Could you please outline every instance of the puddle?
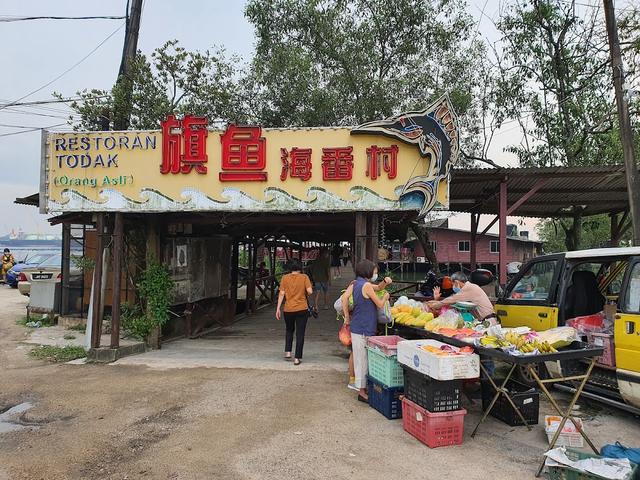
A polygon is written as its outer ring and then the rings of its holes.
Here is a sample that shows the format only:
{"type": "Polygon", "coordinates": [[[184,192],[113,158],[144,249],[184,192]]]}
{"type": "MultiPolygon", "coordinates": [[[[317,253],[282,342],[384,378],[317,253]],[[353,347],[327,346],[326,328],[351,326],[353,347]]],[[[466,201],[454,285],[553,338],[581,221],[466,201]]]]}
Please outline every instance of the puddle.
{"type": "Polygon", "coordinates": [[[20,430],[27,428],[35,428],[30,425],[23,425],[20,421],[20,415],[35,406],[29,402],[24,402],[14,406],[0,414],[0,434],[20,430]]]}

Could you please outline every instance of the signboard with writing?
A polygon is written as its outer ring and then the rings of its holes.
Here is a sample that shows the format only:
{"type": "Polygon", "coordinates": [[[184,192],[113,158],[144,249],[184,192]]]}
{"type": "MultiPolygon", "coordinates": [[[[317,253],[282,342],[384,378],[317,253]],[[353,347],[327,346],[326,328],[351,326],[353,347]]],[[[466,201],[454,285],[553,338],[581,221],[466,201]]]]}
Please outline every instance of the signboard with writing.
{"type": "Polygon", "coordinates": [[[385,120],[371,122],[352,128],[318,128],[274,129],[249,126],[230,125],[223,131],[209,129],[205,119],[188,115],[181,118],[169,115],[157,131],[47,133],[43,156],[44,181],[40,204],[46,213],[94,211],[153,212],[178,211],[272,211],[277,212],[418,210],[422,215],[434,208],[448,207],[449,172],[458,155],[458,136],[456,118],[446,96],[424,111],[406,113],[385,120]]]}

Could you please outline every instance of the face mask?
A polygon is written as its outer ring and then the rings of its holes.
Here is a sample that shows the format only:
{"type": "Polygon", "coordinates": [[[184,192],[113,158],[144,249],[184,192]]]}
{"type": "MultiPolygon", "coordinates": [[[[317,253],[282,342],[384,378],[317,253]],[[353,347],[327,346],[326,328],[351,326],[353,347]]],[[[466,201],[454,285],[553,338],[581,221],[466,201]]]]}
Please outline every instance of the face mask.
{"type": "Polygon", "coordinates": [[[378,274],[377,273],[375,274],[371,277],[371,282],[373,282],[377,281],[378,277],[378,274]]]}
{"type": "Polygon", "coordinates": [[[453,287],[453,292],[456,293],[460,292],[461,289],[458,287],[453,287]]]}

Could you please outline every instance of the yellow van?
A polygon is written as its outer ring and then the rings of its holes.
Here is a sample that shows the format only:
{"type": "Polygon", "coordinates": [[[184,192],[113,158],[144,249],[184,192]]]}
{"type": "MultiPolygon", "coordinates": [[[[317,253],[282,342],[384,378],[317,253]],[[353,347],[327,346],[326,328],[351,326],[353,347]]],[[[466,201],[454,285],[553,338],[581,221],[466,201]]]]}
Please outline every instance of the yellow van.
{"type": "MultiPolygon", "coordinates": [[[[495,311],[503,326],[510,327],[526,326],[539,331],[563,325],[571,318],[590,315],[606,310],[612,316],[615,351],[615,367],[600,365],[594,370],[591,381],[584,395],[624,407],[637,413],[640,408],[640,247],[608,248],[568,252],[538,257],[527,263],[509,283],[495,305],[495,311]]],[[[550,377],[587,368],[583,362],[547,362],[546,366],[550,377]]]]}

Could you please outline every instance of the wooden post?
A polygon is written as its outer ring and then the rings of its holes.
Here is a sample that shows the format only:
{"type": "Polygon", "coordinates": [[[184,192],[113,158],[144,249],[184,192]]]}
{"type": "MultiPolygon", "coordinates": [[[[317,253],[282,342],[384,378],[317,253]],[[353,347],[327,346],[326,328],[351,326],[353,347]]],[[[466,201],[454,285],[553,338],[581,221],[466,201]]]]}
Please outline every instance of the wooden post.
{"type": "Polygon", "coordinates": [[[123,235],[123,216],[122,212],[116,212],[115,215],[113,237],[113,253],[112,274],[113,278],[112,295],[112,308],[111,341],[111,348],[119,348],[120,326],[121,283],[122,267],[123,235]]]}
{"type": "Polygon", "coordinates": [[[507,209],[508,211],[507,202],[508,200],[507,183],[506,179],[503,179],[500,184],[499,209],[499,277],[500,285],[506,285],[507,281],[507,270],[506,266],[507,254],[507,209]]]}
{"type": "Polygon", "coordinates": [[[71,228],[70,224],[65,222],[62,227],[62,264],[61,297],[61,303],[59,311],[61,315],[65,315],[69,313],[69,291],[70,269],[70,264],[71,260],[70,256],[71,232],[71,228]]]}
{"type": "Polygon", "coordinates": [[[476,269],[477,261],[477,234],[479,219],[479,214],[473,213],[471,215],[471,226],[470,249],[470,270],[472,271],[476,269]]]}
{"type": "Polygon", "coordinates": [[[254,313],[257,311],[256,300],[256,287],[257,277],[258,251],[257,244],[255,239],[253,239],[250,247],[251,249],[250,277],[251,279],[251,299],[250,304],[251,312],[254,313]]]}
{"type": "Polygon", "coordinates": [[[371,213],[367,215],[367,258],[377,263],[378,257],[377,253],[378,249],[379,217],[377,213],[371,213]]]}
{"type": "Polygon", "coordinates": [[[237,302],[238,284],[238,272],[239,250],[239,242],[235,237],[232,241],[232,252],[230,270],[230,297],[231,301],[234,306],[234,316],[237,302]]]}
{"type": "Polygon", "coordinates": [[[355,258],[354,267],[355,269],[355,264],[361,260],[366,258],[367,222],[366,213],[357,212],[355,215],[355,226],[354,256],[355,258]]]}
{"type": "MultiPolygon", "coordinates": [[[[158,225],[158,219],[154,216],[150,216],[147,221],[146,228],[146,258],[154,258],[158,261],[160,261],[160,241],[158,225]]],[[[155,327],[150,334],[147,340],[147,344],[152,348],[160,348],[160,340],[161,334],[160,327],[155,327]]]]}
{"type": "Polygon", "coordinates": [[[100,309],[101,303],[101,287],[103,263],[104,243],[103,239],[104,231],[104,213],[97,213],[96,230],[97,234],[96,245],[96,251],[94,275],[93,298],[92,300],[93,304],[92,318],[91,345],[92,348],[99,348],[101,332],[100,319],[101,314],[100,309]]]}

